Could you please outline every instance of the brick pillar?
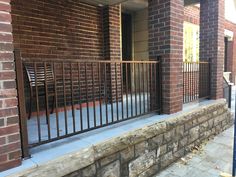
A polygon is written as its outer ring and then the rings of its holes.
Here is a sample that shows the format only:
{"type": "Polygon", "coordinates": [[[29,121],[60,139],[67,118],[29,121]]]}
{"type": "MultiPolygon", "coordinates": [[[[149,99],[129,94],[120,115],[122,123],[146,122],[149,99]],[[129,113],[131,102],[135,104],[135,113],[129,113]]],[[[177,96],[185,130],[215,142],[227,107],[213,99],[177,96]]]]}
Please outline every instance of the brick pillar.
{"type": "MultiPolygon", "coordinates": [[[[114,60],[120,61],[121,59],[121,6],[119,5],[114,5],[112,6],[108,6],[104,7],[103,12],[103,22],[104,42],[104,54],[105,60],[107,60],[116,61],[114,60]]],[[[112,96],[112,100],[115,100],[116,96],[115,69],[115,64],[110,64],[112,65],[107,66],[107,79],[109,83],[108,84],[108,94],[111,99],[112,96]]],[[[121,93],[120,95],[121,85],[120,67],[121,66],[117,65],[117,78],[118,82],[117,87],[119,94],[119,99],[121,95],[121,93]]]]}
{"type": "Polygon", "coordinates": [[[183,0],[168,0],[164,1],[158,0],[149,0],[149,8],[148,6],[149,14],[149,52],[149,56],[151,60],[156,60],[157,56],[161,56],[162,62],[162,99],[162,108],[163,112],[168,114],[177,112],[182,110],[183,96],[183,78],[182,74],[183,52],[183,27],[184,7],[183,0]]]}
{"type": "Polygon", "coordinates": [[[15,79],[14,59],[13,52],[13,42],[11,20],[11,16],[10,11],[11,9],[10,0],[1,0],[0,5],[0,171],[1,171],[20,165],[21,161],[21,147],[19,125],[19,121],[17,105],[17,95],[15,79]]]}
{"type": "Polygon", "coordinates": [[[200,59],[205,60],[212,59],[211,74],[211,86],[210,90],[212,99],[218,99],[223,97],[223,75],[224,53],[224,0],[201,0],[200,15],[200,59]]]}

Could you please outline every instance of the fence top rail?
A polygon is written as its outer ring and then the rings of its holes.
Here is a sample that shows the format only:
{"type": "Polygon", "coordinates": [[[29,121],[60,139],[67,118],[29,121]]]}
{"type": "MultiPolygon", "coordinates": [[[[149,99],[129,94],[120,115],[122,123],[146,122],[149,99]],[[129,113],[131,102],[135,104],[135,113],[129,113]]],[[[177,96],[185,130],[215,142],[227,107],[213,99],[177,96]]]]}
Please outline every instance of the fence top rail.
{"type": "Polygon", "coordinates": [[[195,62],[189,61],[185,61],[182,63],[187,64],[207,64],[211,62],[208,61],[199,61],[195,62]]]}
{"type": "Polygon", "coordinates": [[[142,60],[136,61],[138,60],[133,61],[129,61],[113,60],[88,60],[72,59],[68,59],[64,60],[60,59],[36,59],[22,58],[22,61],[30,63],[42,63],[46,62],[46,63],[50,62],[55,63],[53,62],[62,63],[122,63],[139,64],[156,64],[160,62],[161,61],[152,61],[148,60],[146,61],[142,60]]]}

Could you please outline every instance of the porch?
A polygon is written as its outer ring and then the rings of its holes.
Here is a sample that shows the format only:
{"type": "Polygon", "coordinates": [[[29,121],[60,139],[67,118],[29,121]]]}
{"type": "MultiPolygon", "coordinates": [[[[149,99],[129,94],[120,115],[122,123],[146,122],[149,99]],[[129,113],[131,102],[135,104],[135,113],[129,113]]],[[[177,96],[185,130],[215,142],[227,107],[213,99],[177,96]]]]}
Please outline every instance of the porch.
{"type": "MultiPolygon", "coordinates": [[[[227,127],[232,125],[233,121],[231,116],[224,116],[231,114],[227,111],[227,106],[224,100],[206,100],[198,104],[194,103],[185,105],[182,111],[171,115],[149,115],[129,120],[112,125],[59,140],[39,146],[30,149],[31,158],[24,160],[21,166],[5,171],[0,174],[4,176],[13,175],[26,175],[30,174],[44,176],[56,176],[70,173],[74,170],[82,170],[84,175],[99,173],[101,177],[105,176],[105,168],[108,172],[119,176],[116,172],[119,171],[120,176],[130,174],[131,169],[127,164],[140,160],[142,162],[146,162],[145,158],[152,159],[157,157],[154,155],[155,147],[160,153],[160,159],[165,158],[169,151],[177,147],[181,149],[175,152],[178,157],[184,154],[181,150],[182,148],[190,150],[194,145],[198,145],[199,141],[194,141],[198,136],[195,135],[195,126],[197,123],[197,119],[201,120],[200,126],[207,122],[214,122],[211,128],[211,124],[207,125],[210,127],[200,130],[204,132],[202,138],[207,138],[213,134],[221,131],[227,127]],[[113,155],[121,153],[121,162],[122,170],[113,164],[120,160],[120,155],[113,155]],[[188,136],[192,137],[188,142],[185,137],[182,136],[184,130],[188,136]],[[96,168],[92,167],[95,162],[103,164],[96,168]],[[176,146],[176,140],[186,144],[176,146]],[[209,118],[206,122],[202,119],[206,114],[209,118]],[[222,114],[215,113],[217,111],[221,112],[222,108],[226,111],[222,114]],[[182,126],[190,126],[185,130],[182,126]],[[205,112],[211,111],[211,116],[205,112]],[[176,137],[174,138],[168,137],[171,135],[176,137]],[[222,124],[222,122],[232,122],[222,124]],[[149,153],[154,156],[148,156],[149,153]],[[94,150],[96,152],[90,152],[94,150]]],[[[152,161],[146,166],[140,165],[138,169],[145,168],[150,168],[154,175],[160,170],[154,164],[159,161],[152,161]]],[[[177,157],[173,156],[173,158],[169,158],[168,163],[177,157]]],[[[163,167],[167,163],[162,163],[163,167]]]]}
{"type": "MultiPolygon", "coordinates": [[[[169,20],[162,17],[171,12],[175,5],[170,3],[162,4],[158,1],[130,1],[111,4],[107,1],[69,1],[31,1],[33,2],[12,0],[12,22],[15,56],[17,95],[19,112],[20,136],[21,147],[18,147],[18,151],[23,154],[17,157],[17,162],[36,154],[37,150],[52,146],[59,142],[67,143],[73,138],[85,136],[89,133],[95,133],[104,127],[108,129],[126,122],[130,119],[138,120],[146,116],[151,117],[143,120],[147,124],[153,115],[159,120],[158,114],[173,114],[182,111],[185,103],[198,103],[203,99],[217,99],[222,97],[221,89],[222,81],[219,55],[207,56],[203,51],[199,61],[183,61],[183,15],[184,5],[182,0],[175,2],[181,6],[176,10],[180,16],[169,20]]],[[[203,27],[208,29],[206,23],[203,27]]],[[[216,53],[216,51],[206,53],[216,53]]]]}

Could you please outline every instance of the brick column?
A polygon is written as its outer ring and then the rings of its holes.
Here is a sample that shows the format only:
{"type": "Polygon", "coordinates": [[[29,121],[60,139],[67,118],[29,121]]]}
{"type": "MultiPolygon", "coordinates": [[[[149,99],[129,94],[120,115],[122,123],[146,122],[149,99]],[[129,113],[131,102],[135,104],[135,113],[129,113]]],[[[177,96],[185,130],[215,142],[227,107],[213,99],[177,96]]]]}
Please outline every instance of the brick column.
{"type": "Polygon", "coordinates": [[[163,112],[168,114],[176,112],[182,110],[183,94],[183,78],[182,74],[183,52],[183,27],[184,11],[184,7],[183,0],[168,0],[164,1],[156,0],[149,0],[149,27],[149,55],[150,59],[155,60],[157,59],[157,56],[161,56],[162,62],[162,99],[162,106],[163,112]]]}
{"type": "MultiPolygon", "coordinates": [[[[108,6],[104,7],[103,12],[103,22],[104,42],[104,54],[105,60],[109,60],[113,61],[117,60],[120,61],[121,59],[121,5],[115,5],[111,6],[108,6]]],[[[108,94],[111,99],[112,96],[112,100],[115,100],[116,96],[116,92],[115,71],[115,66],[116,65],[112,64],[108,66],[107,67],[107,79],[109,83],[108,84],[108,94]]],[[[117,88],[119,91],[119,99],[121,95],[121,93],[120,95],[121,85],[121,77],[119,73],[120,73],[120,66],[117,65],[117,73],[116,71],[118,82],[117,88]]]]}
{"type": "Polygon", "coordinates": [[[225,22],[224,15],[224,0],[201,0],[200,15],[200,59],[205,60],[212,59],[211,76],[211,99],[218,99],[223,97],[223,74],[224,52],[224,20],[225,22]]]}
{"type": "Polygon", "coordinates": [[[13,40],[12,35],[11,16],[10,11],[11,9],[10,0],[1,0],[0,5],[0,171],[2,171],[15,166],[20,165],[21,161],[21,147],[19,125],[19,121],[17,105],[17,95],[15,79],[15,73],[13,51],[13,40]]]}

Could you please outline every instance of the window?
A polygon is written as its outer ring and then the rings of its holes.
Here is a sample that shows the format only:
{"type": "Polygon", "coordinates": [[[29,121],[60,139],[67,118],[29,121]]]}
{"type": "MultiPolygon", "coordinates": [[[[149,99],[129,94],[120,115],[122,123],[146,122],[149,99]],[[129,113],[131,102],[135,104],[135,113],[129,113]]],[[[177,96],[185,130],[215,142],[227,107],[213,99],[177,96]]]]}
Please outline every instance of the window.
{"type": "Polygon", "coordinates": [[[184,23],[184,43],[183,60],[186,62],[198,62],[199,60],[199,26],[191,23],[185,22],[184,23]]]}

